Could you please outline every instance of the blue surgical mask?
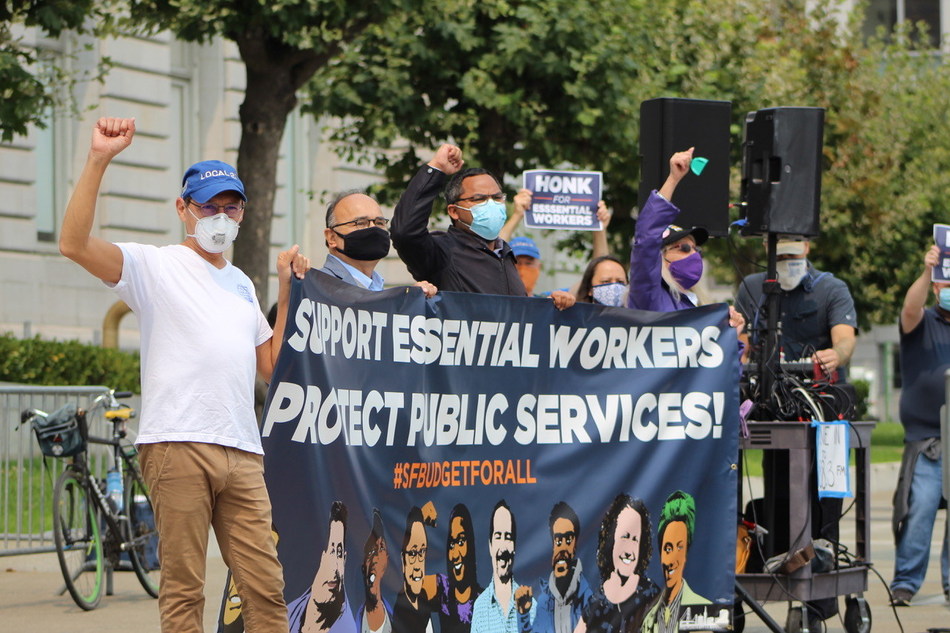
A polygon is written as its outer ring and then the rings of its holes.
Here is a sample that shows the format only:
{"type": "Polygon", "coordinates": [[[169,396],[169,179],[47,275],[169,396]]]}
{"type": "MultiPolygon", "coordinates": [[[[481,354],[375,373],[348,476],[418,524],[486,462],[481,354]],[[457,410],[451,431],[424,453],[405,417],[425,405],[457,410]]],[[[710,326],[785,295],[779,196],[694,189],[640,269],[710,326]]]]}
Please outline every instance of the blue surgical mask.
{"type": "Polygon", "coordinates": [[[615,307],[621,307],[628,292],[628,285],[620,282],[612,282],[592,286],[591,292],[593,300],[598,304],[615,307]]]}
{"type": "Polygon", "coordinates": [[[458,205],[454,206],[470,211],[474,221],[469,225],[459,219],[459,221],[467,226],[477,235],[487,240],[493,240],[497,238],[507,218],[506,207],[500,202],[490,199],[469,208],[458,205]]]}
{"type": "Polygon", "coordinates": [[[950,288],[945,287],[940,289],[938,295],[938,305],[943,309],[950,312],[950,288]]]}

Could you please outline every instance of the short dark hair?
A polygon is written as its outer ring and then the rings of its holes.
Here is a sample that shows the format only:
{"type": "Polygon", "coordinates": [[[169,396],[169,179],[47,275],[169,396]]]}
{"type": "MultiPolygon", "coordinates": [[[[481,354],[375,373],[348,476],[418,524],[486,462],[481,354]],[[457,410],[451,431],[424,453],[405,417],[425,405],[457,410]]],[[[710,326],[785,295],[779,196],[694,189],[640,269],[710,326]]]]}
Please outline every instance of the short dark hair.
{"type": "Polygon", "coordinates": [[[419,523],[425,526],[423,515],[421,509],[416,506],[412,506],[407,515],[405,530],[401,549],[401,553],[404,553],[411,537],[411,531],[412,527],[415,523],[419,523]]]}
{"type": "Polygon", "coordinates": [[[325,220],[327,229],[336,224],[335,217],[335,210],[337,205],[344,199],[352,195],[360,194],[365,195],[375,200],[377,200],[364,189],[354,188],[336,193],[327,208],[325,220]]]}
{"type": "Polygon", "coordinates": [[[622,493],[617,495],[609,507],[600,528],[596,558],[598,567],[602,581],[606,581],[614,571],[612,556],[614,545],[614,536],[620,512],[625,508],[631,508],[640,515],[641,523],[640,546],[635,573],[639,575],[645,572],[649,564],[651,553],[651,525],[649,513],[644,501],[626,494],[622,493]]]}
{"type": "Polygon", "coordinates": [[[342,523],[344,530],[344,534],[346,533],[348,514],[347,508],[342,501],[336,500],[331,505],[328,526],[337,520],[342,523]]]}
{"type": "Polygon", "coordinates": [[[664,531],[670,523],[678,521],[683,522],[687,529],[687,548],[691,545],[695,526],[695,500],[691,495],[678,489],[668,497],[662,509],[658,524],[658,544],[661,549],[664,531]]]}
{"type": "Polygon", "coordinates": [[[500,499],[495,505],[490,515],[489,528],[489,542],[491,541],[494,530],[494,517],[499,508],[503,508],[507,510],[511,518],[511,528],[512,540],[515,544],[517,542],[516,531],[516,522],[514,514],[504,499],[500,499]]]}
{"type": "Polygon", "coordinates": [[[446,185],[444,191],[444,195],[447,204],[451,205],[456,203],[459,199],[461,195],[462,185],[464,179],[474,176],[481,175],[488,175],[494,179],[497,185],[499,180],[492,174],[483,168],[471,167],[462,170],[451,176],[446,185]]]}
{"type": "Polygon", "coordinates": [[[549,518],[549,526],[553,538],[554,522],[561,517],[568,520],[572,523],[575,534],[579,536],[580,528],[579,518],[573,508],[563,501],[559,501],[552,508],[549,518]]]}

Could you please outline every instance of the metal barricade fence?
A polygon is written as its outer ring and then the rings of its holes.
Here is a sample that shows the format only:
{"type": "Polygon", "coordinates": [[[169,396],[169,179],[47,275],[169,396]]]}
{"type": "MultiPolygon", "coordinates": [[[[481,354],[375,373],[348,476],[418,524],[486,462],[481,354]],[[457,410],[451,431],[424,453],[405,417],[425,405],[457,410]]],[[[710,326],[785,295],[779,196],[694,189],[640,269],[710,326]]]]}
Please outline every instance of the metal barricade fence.
{"type": "MultiPolygon", "coordinates": [[[[54,551],[52,531],[52,507],[53,485],[67,463],[67,459],[46,458],[45,463],[30,425],[19,423],[23,409],[34,408],[50,413],[71,402],[82,408],[87,408],[93,399],[109,389],[103,386],[55,387],[0,385],[0,556],[54,551]]],[[[107,438],[111,432],[111,425],[105,421],[100,410],[88,419],[90,434],[107,438]]],[[[107,450],[98,451],[107,447],[95,446],[90,455],[92,469],[101,476],[106,466],[107,450]]]]}

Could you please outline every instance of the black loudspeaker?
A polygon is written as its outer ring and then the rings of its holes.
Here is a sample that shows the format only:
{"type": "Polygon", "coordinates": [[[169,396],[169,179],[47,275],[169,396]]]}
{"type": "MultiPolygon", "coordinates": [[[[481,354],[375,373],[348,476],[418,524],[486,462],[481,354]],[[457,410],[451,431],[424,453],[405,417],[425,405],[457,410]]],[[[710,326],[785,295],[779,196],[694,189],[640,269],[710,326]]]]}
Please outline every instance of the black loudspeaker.
{"type": "Polygon", "coordinates": [[[638,200],[641,210],[652,190],[660,188],[669,174],[669,160],[673,153],[694,147],[694,157],[706,158],[708,162],[699,176],[689,172],[678,184],[672,202],[682,211],[675,223],[683,227],[702,226],[712,235],[724,236],[728,233],[729,219],[729,187],[731,102],[672,98],[658,98],[642,102],[640,109],[640,144],[641,174],[638,200]]]}
{"type": "Polygon", "coordinates": [[[747,114],[745,124],[741,193],[746,223],[742,230],[743,235],[759,235],[774,233],[813,237],[818,235],[821,186],[821,162],[823,139],[824,109],[807,107],[781,107],[758,110],[747,114]]]}

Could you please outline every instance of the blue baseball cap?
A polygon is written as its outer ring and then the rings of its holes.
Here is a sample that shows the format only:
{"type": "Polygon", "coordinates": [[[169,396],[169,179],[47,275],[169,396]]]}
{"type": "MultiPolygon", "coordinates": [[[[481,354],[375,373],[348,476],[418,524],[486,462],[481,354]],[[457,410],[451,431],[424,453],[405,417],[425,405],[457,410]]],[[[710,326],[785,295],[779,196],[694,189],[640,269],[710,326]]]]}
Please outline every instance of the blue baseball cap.
{"type": "Polygon", "coordinates": [[[183,177],[181,198],[190,198],[201,205],[222,192],[231,191],[238,193],[245,202],[247,201],[243,183],[239,178],[234,167],[221,161],[213,160],[198,162],[187,169],[183,177]]]}
{"type": "Polygon", "coordinates": [[[525,237],[516,237],[511,240],[509,244],[515,256],[529,256],[537,259],[541,259],[540,251],[535,243],[532,239],[525,237]]]}

